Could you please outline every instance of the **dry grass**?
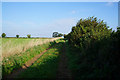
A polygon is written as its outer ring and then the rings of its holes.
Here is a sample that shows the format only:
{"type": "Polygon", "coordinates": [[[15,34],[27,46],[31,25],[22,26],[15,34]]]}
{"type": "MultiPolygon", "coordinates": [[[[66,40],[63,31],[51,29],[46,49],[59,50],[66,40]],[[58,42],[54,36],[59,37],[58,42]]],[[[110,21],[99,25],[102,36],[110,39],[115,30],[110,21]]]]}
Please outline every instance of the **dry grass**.
{"type": "Polygon", "coordinates": [[[6,38],[2,39],[2,58],[7,57],[11,55],[12,55],[22,52],[26,51],[27,49],[32,47],[35,46],[43,44],[49,42],[53,41],[60,38],[59,36],[59,38],[55,38],[43,39],[20,39],[12,38],[14,39],[10,38],[6,38]]]}

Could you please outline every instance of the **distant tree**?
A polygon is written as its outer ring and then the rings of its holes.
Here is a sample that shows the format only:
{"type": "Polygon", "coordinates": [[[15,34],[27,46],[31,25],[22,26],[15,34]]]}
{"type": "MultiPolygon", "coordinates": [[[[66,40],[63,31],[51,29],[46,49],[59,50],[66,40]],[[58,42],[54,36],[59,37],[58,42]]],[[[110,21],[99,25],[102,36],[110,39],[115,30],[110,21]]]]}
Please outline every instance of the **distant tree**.
{"type": "Polygon", "coordinates": [[[16,35],[16,38],[19,38],[19,35],[16,35]]]}
{"type": "Polygon", "coordinates": [[[63,35],[64,34],[58,33],[58,37],[62,37],[63,35]]]}
{"type": "Polygon", "coordinates": [[[52,34],[53,37],[58,37],[58,32],[53,32],[53,36],[52,34]]]}
{"type": "Polygon", "coordinates": [[[31,35],[29,34],[26,36],[29,38],[31,38],[31,35]]]}
{"type": "Polygon", "coordinates": [[[6,34],[4,33],[2,33],[2,38],[5,38],[6,36],[6,34]]]}

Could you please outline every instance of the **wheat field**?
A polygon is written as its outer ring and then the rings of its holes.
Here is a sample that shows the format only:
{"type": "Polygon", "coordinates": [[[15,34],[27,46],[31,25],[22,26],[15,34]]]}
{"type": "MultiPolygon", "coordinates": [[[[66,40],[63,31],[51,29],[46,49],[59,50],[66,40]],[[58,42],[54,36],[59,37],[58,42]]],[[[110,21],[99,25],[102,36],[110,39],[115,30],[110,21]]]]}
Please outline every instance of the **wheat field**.
{"type": "Polygon", "coordinates": [[[2,58],[9,57],[7,56],[13,55],[18,53],[23,52],[30,48],[38,45],[45,44],[45,43],[53,41],[60,38],[60,37],[56,38],[45,38],[47,39],[41,38],[36,38],[38,39],[30,38],[26,38],[28,39],[22,38],[2,38],[2,50],[1,48],[2,52],[2,58]]]}

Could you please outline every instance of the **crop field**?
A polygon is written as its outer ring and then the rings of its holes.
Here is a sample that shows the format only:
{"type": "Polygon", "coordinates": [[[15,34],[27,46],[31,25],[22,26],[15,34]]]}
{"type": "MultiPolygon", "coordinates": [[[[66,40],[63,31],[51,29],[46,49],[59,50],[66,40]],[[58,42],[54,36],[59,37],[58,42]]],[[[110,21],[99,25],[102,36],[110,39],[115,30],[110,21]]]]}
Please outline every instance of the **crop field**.
{"type": "Polygon", "coordinates": [[[59,38],[44,38],[46,39],[42,38],[34,39],[35,38],[28,39],[22,38],[16,39],[18,38],[2,38],[2,57],[4,58],[5,57],[9,57],[7,56],[13,55],[18,53],[23,52],[32,47],[35,46],[47,43],[55,40],[59,38]]]}

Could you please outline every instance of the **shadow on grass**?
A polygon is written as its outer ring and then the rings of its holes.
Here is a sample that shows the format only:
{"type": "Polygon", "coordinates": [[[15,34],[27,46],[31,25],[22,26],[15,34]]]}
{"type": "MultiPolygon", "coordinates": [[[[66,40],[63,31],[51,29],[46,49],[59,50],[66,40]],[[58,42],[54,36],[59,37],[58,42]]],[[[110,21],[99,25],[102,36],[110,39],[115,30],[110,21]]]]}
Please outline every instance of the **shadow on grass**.
{"type": "Polygon", "coordinates": [[[69,44],[71,43],[67,43],[68,52],[69,54],[68,53],[69,59],[69,66],[71,70],[73,73],[74,79],[78,80],[80,79],[82,80],[87,79],[91,79],[95,78],[100,79],[105,79],[109,80],[113,78],[115,80],[120,80],[120,58],[119,60],[120,56],[120,46],[119,48],[120,42],[120,32],[116,33],[111,33],[113,34],[109,37],[102,38],[99,40],[92,40],[91,38],[91,41],[89,45],[86,43],[87,46],[84,47],[83,45],[82,49],[80,46],[78,49],[78,51],[76,47],[72,47],[74,46],[69,44]]]}
{"type": "MultiPolygon", "coordinates": [[[[22,78],[20,79],[27,78],[25,79],[29,78],[33,78],[48,79],[56,79],[57,70],[58,66],[59,56],[61,52],[61,48],[64,43],[65,42],[55,41],[54,42],[50,42],[50,43],[49,47],[51,47],[47,49],[48,51],[43,54],[34,64],[26,69],[22,68],[18,69],[18,72],[16,78],[22,78]]],[[[17,66],[21,67],[18,63],[17,66]]],[[[5,77],[4,78],[5,80],[5,77]]]]}

